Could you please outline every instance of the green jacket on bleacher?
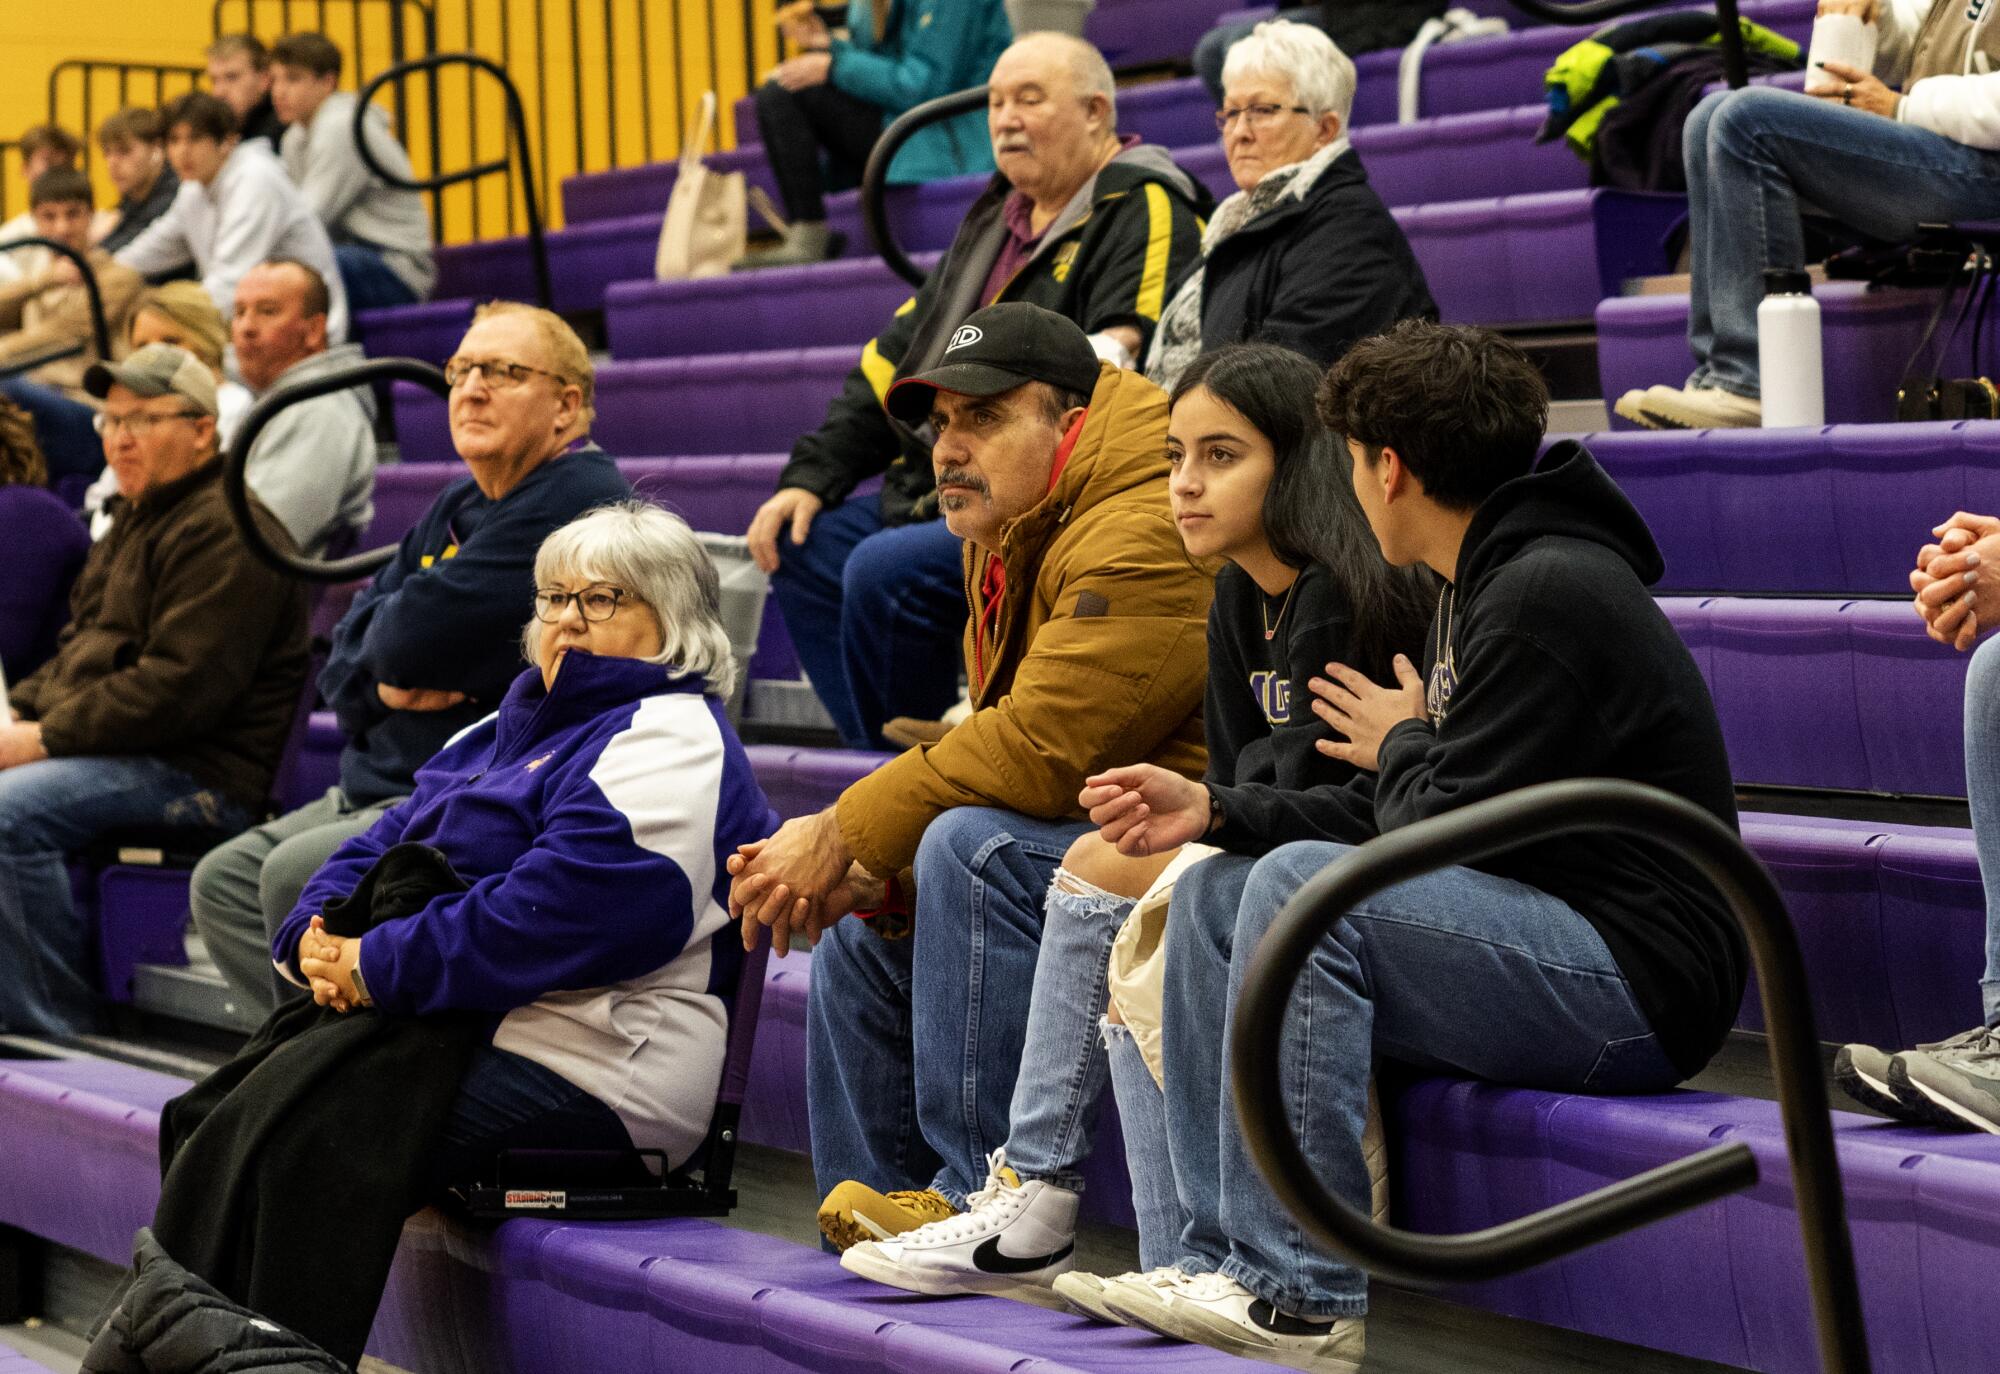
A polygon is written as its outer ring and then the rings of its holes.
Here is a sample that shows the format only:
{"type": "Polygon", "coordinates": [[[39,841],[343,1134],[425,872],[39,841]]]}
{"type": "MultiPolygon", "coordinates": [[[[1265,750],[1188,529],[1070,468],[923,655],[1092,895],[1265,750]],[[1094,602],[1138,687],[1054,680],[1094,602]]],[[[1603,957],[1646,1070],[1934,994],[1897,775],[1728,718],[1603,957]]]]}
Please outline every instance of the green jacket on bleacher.
{"type": "Polygon", "coordinates": [[[1025,301],[1061,313],[1089,333],[1123,325],[1138,329],[1142,358],[1170,288],[1200,261],[1200,216],[1210,208],[1207,193],[1160,149],[1139,143],[1122,151],[1085,186],[1047,229],[1030,259],[990,300],[980,298],[1008,236],[1004,210],[1013,186],[998,175],[972,207],[940,264],[879,335],[866,345],[819,428],[798,440],[777,485],[810,490],[832,508],[868,477],[883,473],[882,515],[890,526],[933,518],[938,514],[928,432],[914,433],[893,422],[880,403],[894,381],[933,367],[959,325],[976,310],[998,301],[1025,301]]]}

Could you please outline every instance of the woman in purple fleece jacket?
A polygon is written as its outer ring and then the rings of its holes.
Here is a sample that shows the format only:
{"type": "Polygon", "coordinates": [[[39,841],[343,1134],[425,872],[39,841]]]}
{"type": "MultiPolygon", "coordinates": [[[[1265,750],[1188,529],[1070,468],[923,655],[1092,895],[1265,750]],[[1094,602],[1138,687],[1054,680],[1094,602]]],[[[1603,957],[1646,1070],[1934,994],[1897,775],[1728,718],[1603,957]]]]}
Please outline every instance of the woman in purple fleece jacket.
{"type": "Polygon", "coordinates": [[[706,1133],[723,1067],[727,1006],[742,955],[727,914],[724,857],[777,824],[723,710],[734,672],[714,568],[681,519],[641,503],[600,508],[552,534],[537,554],[535,616],[523,638],[531,662],[494,715],[468,728],[416,773],[416,792],[338,850],[308,885],[272,945],[278,970],[335,1008],[369,1005],[404,1016],[467,1010],[492,1015],[493,1039],[475,1055],[447,1130],[439,1177],[474,1178],[508,1145],[661,1149],[677,1167],[706,1133]],[[436,898],[417,913],[344,941],[322,930],[320,909],[350,892],[383,852],[406,841],[439,849],[470,889],[436,898]]]}

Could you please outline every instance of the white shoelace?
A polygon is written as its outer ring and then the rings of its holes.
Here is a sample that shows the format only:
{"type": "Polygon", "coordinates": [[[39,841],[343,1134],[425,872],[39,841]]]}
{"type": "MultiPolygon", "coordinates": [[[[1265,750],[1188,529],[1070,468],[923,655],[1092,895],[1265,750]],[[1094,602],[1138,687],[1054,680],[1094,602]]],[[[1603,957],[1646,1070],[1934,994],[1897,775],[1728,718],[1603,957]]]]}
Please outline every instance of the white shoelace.
{"type": "Polygon", "coordinates": [[[987,1160],[989,1171],[984,1187],[967,1196],[967,1210],[957,1215],[931,1222],[901,1236],[890,1238],[899,1242],[950,1243],[970,1238],[994,1224],[997,1219],[986,1214],[988,1209],[1017,1196],[1020,1190],[1009,1184],[1001,1175],[1005,1162],[1004,1146],[990,1152],[987,1160]]]}

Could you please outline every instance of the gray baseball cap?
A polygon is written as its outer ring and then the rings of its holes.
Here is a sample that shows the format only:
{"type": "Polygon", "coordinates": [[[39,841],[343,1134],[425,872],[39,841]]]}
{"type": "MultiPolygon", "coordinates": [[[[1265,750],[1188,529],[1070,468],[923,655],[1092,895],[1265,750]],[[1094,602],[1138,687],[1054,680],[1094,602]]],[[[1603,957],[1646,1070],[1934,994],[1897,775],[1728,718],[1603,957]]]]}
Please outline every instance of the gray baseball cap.
{"type": "Polygon", "coordinates": [[[138,348],[120,363],[96,363],[85,373],[84,386],[89,394],[102,400],[114,383],[125,386],[142,397],[153,398],[174,394],[188,401],[202,413],[213,417],[218,413],[217,382],[209,368],[189,352],[171,344],[157,343],[138,348]]]}

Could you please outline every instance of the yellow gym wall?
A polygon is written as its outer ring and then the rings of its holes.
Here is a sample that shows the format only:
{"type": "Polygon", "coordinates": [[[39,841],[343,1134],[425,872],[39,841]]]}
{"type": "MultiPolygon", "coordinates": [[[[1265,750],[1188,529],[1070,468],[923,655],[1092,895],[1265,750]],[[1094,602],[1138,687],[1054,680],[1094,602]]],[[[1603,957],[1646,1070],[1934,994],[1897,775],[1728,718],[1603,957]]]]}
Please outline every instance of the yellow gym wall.
{"type": "MultiPolygon", "coordinates": [[[[470,50],[504,64],[521,89],[538,184],[545,186],[544,212],[551,226],[562,223],[560,185],[564,175],[677,157],[683,136],[691,136],[700,95],[713,86],[722,106],[716,147],[735,146],[732,104],[778,57],[772,0],[432,0],[440,51],[470,50]]],[[[50,116],[50,76],[59,64],[74,59],[194,67],[215,30],[216,0],[99,0],[80,10],[37,0],[7,0],[0,4],[0,140],[50,116]]],[[[409,56],[422,52],[422,0],[222,0],[219,8],[226,29],[251,29],[267,42],[291,28],[320,28],[348,54],[342,85],[351,89],[390,64],[390,3],[402,3],[409,56]]],[[[508,154],[503,99],[496,81],[456,66],[438,76],[440,163],[448,171],[508,154]]],[[[491,237],[524,227],[516,179],[496,176],[442,193],[446,241],[491,237]]],[[[58,82],[58,119],[83,134],[85,118],[98,122],[120,103],[119,76],[111,70],[71,70],[58,82]]],[[[407,81],[408,127],[403,131],[420,176],[432,170],[427,79],[419,75],[407,81]]],[[[125,76],[124,98],[149,104],[158,83],[147,71],[125,76]]],[[[12,156],[4,164],[10,213],[26,204],[12,156]]],[[[169,96],[186,88],[191,78],[170,72],[161,88],[169,96]]],[[[100,166],[94,168],[105,204],[113,198],[100,166]]],[[[385,89],[377,101],[393,110],[393,97],[385,89]]]]}

